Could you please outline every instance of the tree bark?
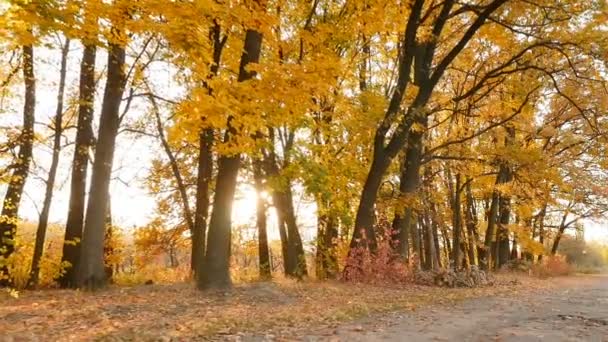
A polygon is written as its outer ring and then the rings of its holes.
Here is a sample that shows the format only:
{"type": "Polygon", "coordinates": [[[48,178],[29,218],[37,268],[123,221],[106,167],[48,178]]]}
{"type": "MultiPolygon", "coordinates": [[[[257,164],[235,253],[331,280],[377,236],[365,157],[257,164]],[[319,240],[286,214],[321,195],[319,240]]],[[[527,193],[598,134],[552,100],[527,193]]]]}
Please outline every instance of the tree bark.
{"type": "Polygon", "coordinates": [[[199,151],[197,181],[195,217],[194,222],[194,228],[192,234],[191,266],[195,274],[200,274],[203,261],[205,256],[207,223],[209,215],[210,197],[210,183],[212,179],[213,169],[213,153],[211,148],[213,141],[213,131],[209,129],[202,131],[199,137],[199,151]]]}
{"type": "MultiPolygon", "coordinates": [[[[420,170],[422,154],[422,133],[412,132],[408,138],[408,146],[406,150],[400,177],[400,196],[409,200],[415,193],[418,189],[420,181],[420,170]]],[[[393,222],[393,227],[398,238],[397,248],[399,254],[407,260],[409,247],[408,238],[410,228],[412,220],[412,210],[409,206],[396,211],[395,218],[393,222]]]]}
{"type": "Polygon", "coordinates": [[[566,222],[568,216],[571,203],[569,203],[568,207],[565,211],[562,217],[559,227],[558,226],[558,231],[554,239],[551,250],[551,255],[555,255],[557,253],[561,239],[567,227],[566,222]]]}
{"type": "MultiPolygon", "coordinates": [[[[104,263],[104,256],[105,219],[109,198],[109,189],[116,141],[119,125],[119,110],[126,82],[126,76],[124,71],[125,61],[125,47],[116,43],[111,43],[108,55],[108,67],[107,78],[100,118],[99,134],[92,171],[91,184],[87,206],[84,230],[81,248],[81,257],[78,266],[78,273],[77,277],[78,287],[91,290],[95,290],[104,287],[106,283],[106,277],[104,263]]],[[[120,35],[119,29],[113,30],[120,35]]]]}
{"type": "Polygon", "coordinates": [[[113,258],[115,251],[114,240],[114,229],[112,215],[111,197],[109,195],[105,219],[104,251],[104,262],[106,278],[111,284],[113,281],[114,271],[113,258]]]}
{"type": "MultiPolygon", "coordinates": [[[[214,133],[213,129],[207,128],[202,131],[199,136],[199,152],[198,165],[194,227],[192,234],[191,265],[196,277],[201,272],[201,268],[204,261],[206,246],[206,235],[209,216],[210,194],[210,183],[212,179],[213,171],[213,154],[212,147],[214,139],[214,133]]],[[[209,32],[210,39],[213,43],[213,63],[210,68],[210,73],[208,78],[212,79],[218,76],[220,67],[222,53],[228,36],[221,37],[221,28],[219,22],[215,21],[209,32]]],[[[209,84],[206,85],[209,95],[213,95],[213,89],[209,84]]]]}
{"type": "Polygon", "coordinates": [[[92,130],[92,124],[94,107],[95,85],[95,71],[96,45],[88,44],[84,48],[80,72],[79,99],[79,108],[74,156],[72,164],[69,206],[62,256],[62,264],[67,265],[65,271],[59,278],[59,283],[62,288],[72,288],[76,286],[76,266],[80,257],[80,246],[82,235],[84,219],[86,188],[89,150],[93,145],[94,138],[92,130]]]}
{"type": "MultiPolygon", "coordinates": [[[[493,248],[496,243],[496,222],[498,218],[498,212],[500,196],[497,190],[494,190],[492,196],[490,207],[487,213],[487,219],[488,223],[485,236],[483,252],[480,256],[480,261],[481,265],[484,270],[490,270],[492,263],[496,260],[493,260],[492,255],[493,248]]],[[[501,163],[495,184],[498,185],[504,183],[507,176],[508,169],[501,163]]]]}
{"type": "MultiPolygon", "coordinates": [[[[338,275],[338,260],[336,252],[338,235],[338,230],[336,226],[336,218],[330,213],[326,213],[318,215],[317,230],[317,239],[316,272],[317,279],[335,279],[338,275]]],[[[325,208],[330,207],[327,204],[325,208]]]]}
{"type": "Polygon", "coordinates": [[[54,127],[53,148],[51,164],[46,182],[45,194],[42,209],[40,214],[36,233],[36,237],[28,285],[34,287],[38,285],[40,266],[40,261],[43,253],[44,245],[48,224],[49,215],[53,196],[53,193],[59,160],[61,147],[61,138],[63,130],[63,116],[64,98],[67,68],[67,60],[69,52],[70,43],[70,39],[67,37],[62,49],[61,59],[60,76],[57,97],[57,102],[54,123],[54,127]]]}
{"type": "MultiPolygon", "coordinates": [[[[193,238],[195,234],[195,221],[191,210],[189,197],[187,192],[187,188],[181,173],[178,162],[165,135],[164,126],[161,118],[160,109],[157,104],[156,99],[151,93],[149,99],[152,104],[153,108],[158,136],[164,151],[169,161],[169,165],[176,183],[182,206],[184,218],[189,231],[193,238]]],[[[192,244],[191,263],[191,270],[195,271],[194,244],[192,244]]]]}
{"type": "Polygon", "coordinates": [[[454,267],[454,269],[460,269],[462,265],[461,260],[461,242],[462,230],[461,207],[461,178],[459,173],[455,177],[455,183],[453,191],[452,206],[452,217],[453,239],[453,254],[452,258],[454,267]]]}
{"type": "Polygon", "coordinates": [[[271,271],[270,257],[267,232],[267,204],[266,200],[262,195],[265,190],[264,177],[260,161],[254,161],[253,169],[254,171],[254,177],[256,192],[256,224],[258,232],[258,246],[259,272],[260,278],[266,280],[272,278],[271,271]]]}
{"type": "Polygon", "coordinates": [[[481,246],[480,245],[479,235],[477,229],[478,222],[477,213],[473,196],[472,194],[470,181],[468,181],[465,189],[466,191],[466,207],[465,214],[467,230],[468,234],[469,252],[469,257],[471,265],[479,265],[479,261],[475,257],[477,251],[477,258],[479,258],[481,246]]]}
{"type": "Polygon", "coordinates": [[[35,109],[36,99],[36,83],[34,69],[34,50],[32,45],[26,45],[22,47],[22,67],[25,89],[23,116],[23,126],[21,134],[19,138],[19,150],[17,158],[10,167],[13,169],[3,203],[0,222],[0,287],[9,286],[12,282],[11,277],[9,273],[8,266],[5,262],[13,253],[15,249],[14,241],[15,242],[18,214],[25,183],[29,174],[29,169],[32,156],[34,136],[35,109]]]}
{"type": "MultiPolygon", "coordinates": [[[[241,162],[240,154],[221,156],[218,162],[218,173],[213,208],[209,224],[208,241],[204,260],[201,266],[200,274],[197,278],[197,284],[200,289],[217,288],[226,288],[231,286],[231,282],[229,270],[231,234],[231,218],[238,173],[241,162]]],[[[246,69],[250,63],[257,63],[260,57],[262,42],[262,34],[254,30],[249,29],[246,33],[243,53],[241,57],[238,81],[243,82],[249,80],[254,77],[255,73],[246,69]]],[[[224,139],[227,143],[236,132],[230,124],[231,118],[228,119],[228,128],[224,139]]]]}

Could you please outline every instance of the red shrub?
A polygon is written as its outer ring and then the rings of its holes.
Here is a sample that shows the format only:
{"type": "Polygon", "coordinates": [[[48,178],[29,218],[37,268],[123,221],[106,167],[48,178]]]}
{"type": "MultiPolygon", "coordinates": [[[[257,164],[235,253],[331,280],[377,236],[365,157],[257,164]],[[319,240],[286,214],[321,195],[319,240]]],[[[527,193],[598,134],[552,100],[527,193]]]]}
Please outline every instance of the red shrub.
{"type": "MultiPolygon", "coordinates": [[[[381,229],[390,226],[386,220],[382,220],[376,230],[384,233],[377,238],[377,248],[373,251],[366,247],[362,247],[351,250],[346,261],[346,266],[343,275],[343,280],[354,282],[369,283],[374,284],[403,283],[411,281],[411,273],[406,261],[394,250],[392,242],[392,229],[381,229]]],[[[364,239],[360,245],[367,246],[364,239]]]]}

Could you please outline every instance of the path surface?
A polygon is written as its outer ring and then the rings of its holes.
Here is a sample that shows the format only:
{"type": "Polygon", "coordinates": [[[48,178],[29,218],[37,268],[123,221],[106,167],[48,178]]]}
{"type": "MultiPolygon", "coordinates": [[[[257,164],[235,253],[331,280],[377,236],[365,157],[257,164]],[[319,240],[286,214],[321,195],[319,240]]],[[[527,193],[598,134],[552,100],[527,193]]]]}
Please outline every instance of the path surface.
{"type": "Polygon", "coordinates": [[[517,341],[608,341],[608,276],[580,277],[558,280],[559,284],[556,288],[540,293],[522,295],[516,298],[480,298],[464,302],[450,307],[422,309],[416,312],[397,314],[382,318],[379,323],[377,319],[357,322],[329,331],[324,332],[318,336],[309,336],[304,340],[313,341],[517,341]]]}

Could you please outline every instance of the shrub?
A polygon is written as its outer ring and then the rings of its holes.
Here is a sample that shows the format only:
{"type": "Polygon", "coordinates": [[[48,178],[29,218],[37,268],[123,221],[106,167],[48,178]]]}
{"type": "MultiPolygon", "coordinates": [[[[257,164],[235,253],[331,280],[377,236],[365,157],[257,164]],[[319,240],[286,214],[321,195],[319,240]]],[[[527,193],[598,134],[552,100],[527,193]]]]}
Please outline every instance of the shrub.
{"type": "Polygon", "coordinates": [[[385,233],[378,238],[376,251],[372,251],[363,247],[352,250],[346,261],[347,266],[343,275],[343,280],[354,282],[358,282],[376,284],[401,283],[411,282],[413,278],[410,269],[407,264],[394,249],[392,246],[392,236],[393,231],[387,220],[381,220],[375,230],[385,233]]]}
{"type": "Polygon", "coordinates": [[[574,270],[572,266],[566,261],[566,257],[561,255],[546,256],[541,263],[534,265],[531,269],[531,273],[536,276],[540,278],[544,278],[569,275],[573,273],[574,270]]]}
{"type": "MultiPolygon", "coordinates": [[[[9,276],[15,289],[23,289],[28,285],[29,275],[33,256],[36,225],[32,223],[24,222],[19,224],[16,238],[14,242],[15,250],[7,260],[0,260],[4,265],[8,266],[9,276]]],[[[64,272],[67,266],[61,262],[62,244],[62,228],[51,224],[48,228],[47,237],[44,248],[44,252],[40,261],[40,272],[38,285],[42,287],[48,287],[54,285],[54,280],[64,272]]]]}

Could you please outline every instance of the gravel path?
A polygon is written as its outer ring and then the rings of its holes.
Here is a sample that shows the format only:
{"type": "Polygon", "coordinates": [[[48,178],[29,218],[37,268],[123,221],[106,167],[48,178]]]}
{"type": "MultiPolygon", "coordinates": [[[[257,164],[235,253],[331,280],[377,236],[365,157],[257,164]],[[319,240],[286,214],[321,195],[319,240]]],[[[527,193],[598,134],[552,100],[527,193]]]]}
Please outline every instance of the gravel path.
{"type": "Polygon", "coordinates": [[[370,319],[349,324],[316,336],[309,336],[304,340],[311,341],[517,341],[608,341],[608,276],[575,277],[556,280],[559,286],[541,293],[527,294],[514,298],[480,298],[463,302],[451,307],[438,307],[425,309],[415,312],[396,314],[387,317],[370,319]]]}

